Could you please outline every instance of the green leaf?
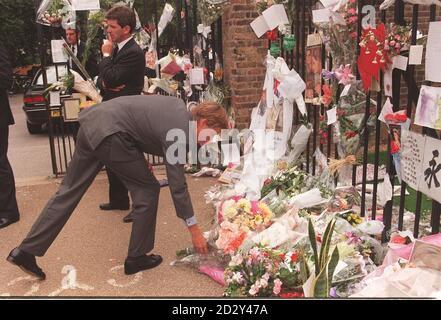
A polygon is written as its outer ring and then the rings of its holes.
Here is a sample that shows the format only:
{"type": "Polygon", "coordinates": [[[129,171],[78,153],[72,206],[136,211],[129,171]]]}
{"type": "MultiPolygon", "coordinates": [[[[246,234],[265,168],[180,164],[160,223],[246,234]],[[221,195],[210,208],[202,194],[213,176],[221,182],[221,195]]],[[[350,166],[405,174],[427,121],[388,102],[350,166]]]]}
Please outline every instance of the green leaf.
{"type": "Polygon", "coordinates": [[[332,281],[335,270],[337,265],[338,265],[339,259],[340,258],[339,251],[337,246],[336,245],[334,249],[327,267],[328,271],[328,286],[331,287],[332,287],[332,281]]]}
{"type": "Polygon", "coordinates": [[[318,276],[314,279],[313,288],[313,294],[314,298],[328,298],[330,289],[329,284],[327,268],[326,267],[321,270],[321,271],[318,276]]]}
{"type": "Polygon", "coordinates": [[[313,224],[311,219],[308,219],[308,229],[309,237],[312,249],[313,249],[314,255],[315,273],[317,277],[319,273],[320,272],[318,254],[316,238],[316,235],[313,224]]]}
{"type": "Polygon", "coordinates": [[[322,240],[322,244],[320,252],[320,260],[319,265],[320,269],[324,268],[325,264],[327,263],[329,252],[329,250],[332,238],[332,235],[335,227],[336,221],[334,218],[328,225],[325,232],[322,240]]]}

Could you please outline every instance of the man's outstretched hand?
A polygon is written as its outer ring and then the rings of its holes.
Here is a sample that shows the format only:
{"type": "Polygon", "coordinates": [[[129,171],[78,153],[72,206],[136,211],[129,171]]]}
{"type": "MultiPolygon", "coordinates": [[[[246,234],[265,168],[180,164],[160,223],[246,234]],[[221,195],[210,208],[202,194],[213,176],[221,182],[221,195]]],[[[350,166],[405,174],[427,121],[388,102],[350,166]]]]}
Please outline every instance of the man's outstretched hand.
{"type": "Polygon", "coordinates": [[[192,240],[193,245],[197,253],[203,254],[207,254],[208,252],[208,247],[207,242],[202,233],[197,225],[194,225],[188,228],[191,234],[192,240]]]}

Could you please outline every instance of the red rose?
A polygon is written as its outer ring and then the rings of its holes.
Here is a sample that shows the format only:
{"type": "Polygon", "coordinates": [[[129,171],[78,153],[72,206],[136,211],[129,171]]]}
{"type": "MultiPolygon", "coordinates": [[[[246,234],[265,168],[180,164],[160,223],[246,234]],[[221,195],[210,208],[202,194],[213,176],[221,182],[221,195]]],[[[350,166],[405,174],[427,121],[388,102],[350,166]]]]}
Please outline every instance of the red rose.
{"type": "Polygon", "coordinates": [[[291,262],[295,263],[296,262],[298,261],[298,255],[297,253],[293,253],[291,256],[291,262]]]}

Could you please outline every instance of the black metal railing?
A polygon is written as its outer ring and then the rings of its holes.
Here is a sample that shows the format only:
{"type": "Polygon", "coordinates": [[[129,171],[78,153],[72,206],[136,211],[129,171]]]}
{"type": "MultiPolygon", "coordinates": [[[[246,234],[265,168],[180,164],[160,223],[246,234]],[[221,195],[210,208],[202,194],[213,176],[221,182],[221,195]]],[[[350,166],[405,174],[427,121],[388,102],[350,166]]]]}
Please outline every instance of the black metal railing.
{"type": "MultiPolygon", "coordinates": [[[[364,124],[362,130],[362,146],[357,155],[362,160],[361,164],[354,166],[352,173],[352,183],[361,189],[361,214],[375,220],[380,217],[377,199],[379,178],[380,158],[381,149],[387,148],[386,170],[394,187],[397,176],[391,154],[390,142],[391,138],[388,133],[387,139],[382,138],[382,126],[378,118],[381,112],[385,98],[382,89],[378,92],[371,91],[367,93],[364,114],[364,124]],[[373,151],[373,181],[368,181],[367,169],[369,156],[373,151]],[[376,117],[375,125],[371,128],[366,124],[371,115],[376,117]],[[367,196],[368,192],[367,187],[368,183],[373,183],[372,200],[367,196]],[[357,169],[362,166],[362,181],[357,181],[357,169]],[[376,101],[376,106],[372,105],[372,101],[376,101]]],[[[287,52],[282,48],[282,55],[289,66],[294,68],[305,80],[306,72],[305,67],[306,45],[307,35],[314,32],[312,18],[313,0],[295,0],[296,9],[292,29],[298,43],[292,52],[287,52]]],[[[421,20],[418,14],[420,5],[406,4],[401,0],[397,0],[392,9],[380,12],[379,6],[382,1],[359,0],[357,43],[360,43],[362,14],[361,8],[365,5],[373,5],[380,14],[376,16],[380,23],[393,22],[399,25],[407,24],[412,26],[412,44],[416,44],[417,29],[421,27],[421,20]],[[406,6],[412,6],[412,16],[405,16],[406,6]]],[[[407,71],[393,70],[393,104],[395,112],[400,110],[400,104],[402,79],[407,87],[407,115],[411,120],[417,106],[419,95],[419,89],[416,83],[415,66],[409,65],[407,71]]],[[[399,202],[396,196],[383,207],[383,221],[386,227],[383,236],[383,241],[388,241],[391,229],[404,230],[404,214],[406,210],[406,204],[408,185],[402,181],[399,202]]],[[[320,116],[324,116],[327,109],[324,105],[318,106],[307,103],[307,118],[313,130],[304,155],[303,169],[310,173],[315,174],[316,160],[313,154],[317,148],[318,131],[320,120],[320,116]]],[[[432,201],[430,224],[431,234],[440,233],[440,224],[441,206],[437,201],[424,199],[422,192],[416,192],[416,206],[411,211],[415,213],[413,231],[415,237],[421,236],[421,221],[423,201],[432,201]]],[[[339,159],[338,145],[332,142],[332,128],[328,126],[326,144],[320,143],[318,148],[329,158],[339,159]]],[[[430,21],[434,21],[440,18],[439,8],[434,5],[430,5],[430,21]]],[[[323,67],[327,66],[328,70],[332,70],[333,62],[332,56],[328,55],[322,59],[323,67]]],[[[439,139],[439,135],[436,130],[423,127],[422,131],[425,135],[439,139]]],[[[339,85],[333,102],[338,103],[343,85],[339,85]]],[[[294,111],[294,124],[300,123],[299,112],[294,111]]],[[[381,72],[380,87],[383,88],[383,75],[381,72]]],[[[418,126],[412,129],[418,131],[418,126]]],[[[407,51],[400,54],[407,55],[407,51]]]]}
{"type": "MultiPolygon", "coordinates": [[[[197,32],[197,28],[201,21],[198,13],[196,0],[177,0],[168,2],[174,5],[175,12],[173,20],[168,28],[164,30],[165,41],[157,41],[158,60],[167,55],[172,50],[176,50],[180,55],[188,54],[193,64],[195,58],[193,52],[194,45],[197,41],[202,39],[203,35],[197,32]]],[[[56,176],[65,174],[69,163],[72,157],[75,143],[75,138],[78,128],[78,123],[65,122],[63,117],[62,106],[57,113],[47,100],[47,124],[53,172],[56,176]]],[[[205,46],[203,50],[203,59],[202,63],[209,73],[214,71],[216,67],[216,57],[221,64],[223,59],[222,40],[222,20],[220,19],[211,25],[211,32],[208,37],[203,39],[205,46]]],[[[61,28],[56,29],[36,24],[40,53],[41,63],[44,71],[48,63],[47,48],[50,48],[50,40],[58,38],[63,34],[61,28]]],[[[158,25],[165,1],[154,1],[151,6],[148,0],[143,0],[143,19],[142,24],[146,26],[151,22],[148,17],[153,19],[156,35],[158,35],[158,25]],[[148,8],[153,8],[153,12],[147,12],[148,8]]],[[[197,87],[193,86],[191,97],[186,97],[181,86],[178,90],[179,96],[186,101],[198,101],[201,96],[197,87]]],[[[147,154],[149,160],[152,165],[163,165],[163,158],[147,154]]],[[[37,11],[42,0],[35,0],[34,4],[37,11]]],[[[47,75],[43,70],[43,82],[47,86],[47,75]]],[[[185,76],[183,72],[175,77],[182,80],[185,76]]],[[[156,94],[167,94],[161,90],[157,90],[156,94]]],[[[135,1],[135,6],[141,1],[135,1]]],[[[207,86],[202,85],[202,91],[207,86]]],[[[157,73],[155,77],[161,77],[157,73]]]]}

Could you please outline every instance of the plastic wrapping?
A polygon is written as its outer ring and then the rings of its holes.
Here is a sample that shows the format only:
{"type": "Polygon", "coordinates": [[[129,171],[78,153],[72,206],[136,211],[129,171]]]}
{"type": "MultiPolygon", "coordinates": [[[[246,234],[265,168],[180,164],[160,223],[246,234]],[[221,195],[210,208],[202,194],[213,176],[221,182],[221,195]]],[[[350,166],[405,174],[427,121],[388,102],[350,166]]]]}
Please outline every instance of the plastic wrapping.
{"type": "Polygon", "coordinates": [[[43,0],[40,5],[37,11],[36,18],[36,22],[40,24],[48,26],[57,27],[63,26],[65,29],[70,28],[75,28],[76,18],[75,12],[69,0],[43,0]]]}
{"type": "Polygon", "coordinates": [[[77,92],[84,94],[95,102],[100,103],[102,102],[102,97],[98,92],[95,86],[89,81],[83,79],[78,73],[73,70],[69,70],[74,76],[75,80],[73,89],[74,88],[77,92]]]}

